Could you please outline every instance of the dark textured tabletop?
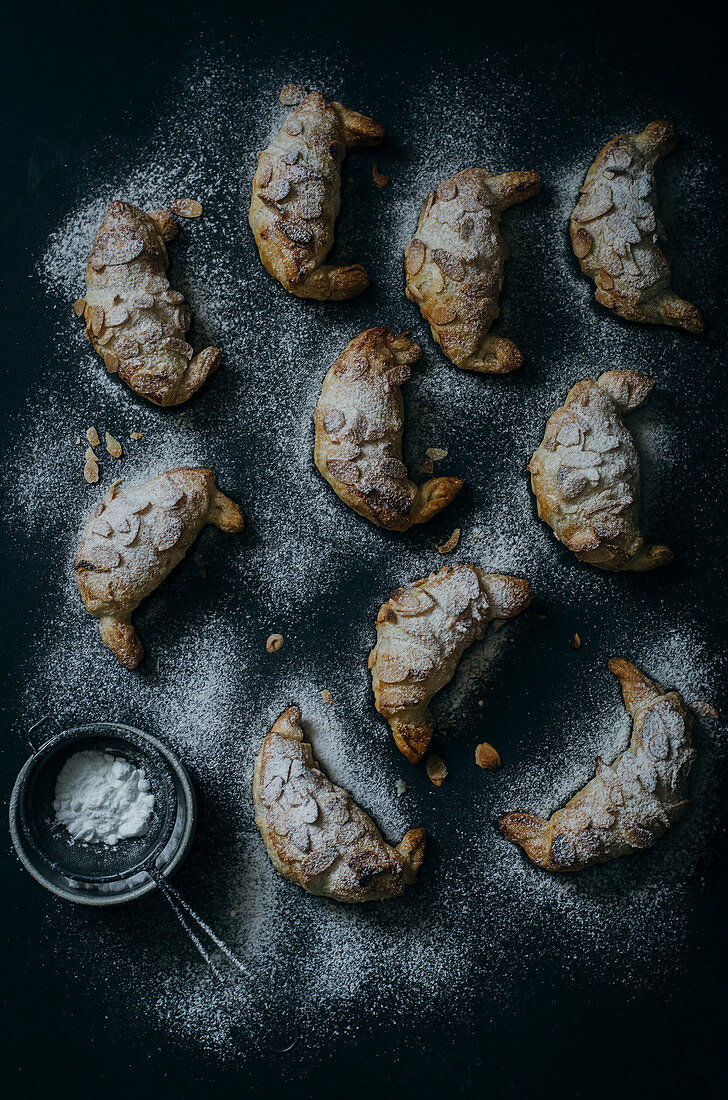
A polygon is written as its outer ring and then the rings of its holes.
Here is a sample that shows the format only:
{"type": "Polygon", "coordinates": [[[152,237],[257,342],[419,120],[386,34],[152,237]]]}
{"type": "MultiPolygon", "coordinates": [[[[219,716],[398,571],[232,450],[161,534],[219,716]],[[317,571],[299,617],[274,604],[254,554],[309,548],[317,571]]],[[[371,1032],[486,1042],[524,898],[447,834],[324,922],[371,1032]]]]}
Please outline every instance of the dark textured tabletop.
{"type": "Polygon", "coordinates": [[[243,959],[251,977],[219,989],[159,896],[103,912],[72,906],[45,893],[19,866],[7,837],[3,850],[5,1074],[12,1095],[201,1096],[484,1095],[524,1097],[717,1094],[724,1071],[726,739],[723,721],[699,717],[690,810],[654,850],[572,876],[548,876],[499,835],[496,819],[507,810],[554,811],[592,775],[594,755],[614,758],[630,733],[607,659],[626,656],[699,709],[726,711],[725,546],[725,148],[721,138],[720,45],[688,7],[523,5],[459,9],[392,6],[146,4],[18,5],[4,23],[2,244],[4,253],[3,634],[4,798],[27,755],[26,729],[49,712],[65,726],[96,719],[127,722],[166,740],[189,765],[201,801],[198,837],[174,884],[243,959]],[[192,304],[194,349],[213,342],[223,351],[220,371],[183,410],[155,409],[106,374],[72,314],[91,240],[107,202],[117,196],[151,209],[182,196],[201,200],[205,212],[171,244],[171,278],[192,304]],[[548,416],[576,380],[623,366],[657,378],[649,404],[629,418],[642,462],[644,531],[675,549],[675,563],[648,574],[605,574],[577,562],[538,520],[525,468],[548,416]],[[347,908],[309,897],[276,875],[255,832],[250,795],[253,756],[278,713],[296,702],[321,762],[397,842],[406,827],[424,825],[431,839],[419,882],[402,900],[347,908]],[[429,446],[448,451],[436,470],[466,478],[462,495],[430,524],[402,535],[378,530],[342,505],[312,467],[313,410],[325,372],[352,336],[379,322],[412,332],[425,352],[405,389],[405,459],[416,472],[429,446]],[[334,256],[366,265],[372,286],[351,303],[295,301],[263,271],[246,220],[254,158],[286,116],[277,94],[288,80],[321,90],[385,125],[383,146],[347,157],[334,256]],[[447,559],[528,577],[536,593],[531,613],[474,648],[435,706],[448,777],[440,789],[402,758],[373,706],[366,667],[376,611],[394,587],[438,569],[447,559]],[[403,289],[402,252],[427,191],[463,166],[540,171],[541,194],[503,216],[510,253],[497,328],[525,352],[524,368],[508,378],[476,377],[448,364],[403,289]],[[241,537],[207,529],[185,561],[135,616],[148,658],[136,674],[115,665],[72,588],[72,554],[85,517],[115,476],[139,480],[178,463],[209,465],[247,517],[241,537]],[[608,138],[661,117],[675,120],[682,140],[658,174],[674,287],[708,318],[707,336],[623,322],[599,306],[569,247],[567,223],[586,169],[608,138]],[[102,452],[99,486],[83,482],[84,431],[92,424],[122,440],[122,460],[102,452]],[[473,748],[487,739],[504,759],[497,773],[476,768],[473,748]],[[449,559],[436,550],[457,526],[463,537],[449,559]],[[275,630],[286,639],[280,653],[267,654],[264,640],[275,630]],[[391,180],[381,191],[371,181],[374,162],[391,180]],[[287,1033],[299,1036],[291,1052],[277,1051],[287,1033]]]}

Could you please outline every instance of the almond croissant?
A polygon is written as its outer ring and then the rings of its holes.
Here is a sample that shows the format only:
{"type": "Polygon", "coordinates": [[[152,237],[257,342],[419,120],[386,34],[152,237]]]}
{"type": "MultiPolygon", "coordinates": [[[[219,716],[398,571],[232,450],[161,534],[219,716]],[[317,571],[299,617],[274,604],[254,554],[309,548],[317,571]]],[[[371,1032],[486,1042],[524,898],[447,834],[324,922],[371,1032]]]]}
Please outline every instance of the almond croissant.
{"type": "Polygon", "coordinates": [[[426,752],[435,729],[435,722],[427,704],[452,678],[464,652],[477,639],[482,638],[490,620],[514,618],[531,603],[532,591],[528,581],[508,576],[487,573],[471,565],[464,565],[446,566],[437,573],[395,591],[380,609],[376,619],[377,641],[369,656],[376,710],[388,720],[398,749],[413,763],[417,763],[426,752]]]}
{"type": "Polygon", "coordinates": [[[172,289],[167,276],[168,258],[165,243],[177,234],[177,225],[168,210],[147,213],[128,203],[114,200],[109,207],[96,235],[86,271],[86,298],[76,302],[76,311],[84,315],[87,336],[111,373],[117,373],[137,393],[160,406],[178,405],[188,400],[218,367],[221,355],[216,347],[208,347],[193,357],[193,350],[185,337],[190,321],[190,312],[182,294],[172,289]]]}
{"type": "Polygon", "coordinates": [[[390,530],[405,531],[412,525],[426,522],[452,501],[462,486],[462,479],[448,477],[433,478],[418,487],[409,480],[406,466],[402,463],[403,403],[400,388],[410,378],[410,366],[421,357],[421,349],[404,334],[396,338],[387,325],[366,330],[351,341],[326,375],[315,413],[315,463],[320,472],[341,499],[361,515],[390,530]]]}
{"type": "Polygon", "coordinates": [[[421,828],[409,830],[396,848],[387,844],[373,821],[352,799],[348,792],[332,783],[314,758],[311,745],[304,740],[300,710],[295,706],[287,709],[278,719],[264,740],[255,762],[253,789],[255,819],[274,867],[285,877],[297,883],[310,893],[345,902],[363,902],[399,896],[415,881],[424,855],[426,840],[425,831],[421,828]]]}
{"type": "Polygon", "coordinates": [[[305,97],[289,115],[274,140],[260,155],[254,179],[249,221],[264,266],[284,287],[298,297],[318,299],[349,299],[361,293],[368,285],[368,275],[361,265],[334,266],[323,263],[334,242],[334,224],[340,210],[340,167],[347,149],[379,144],[385,132],[379,124],[315,92],[305,97]]]}
{"type": "Polygon", "coordinates": [[[75,574],[77,586],[87,610],[98,620],[101,640],[127,668],[136,668],[143,656],[143,647],[129,618],[139,603],[155,589],[181,560],[203,527],[210,522],[225,532],[239,532],[243,527],[243,518],[237,505],[216,488],[212,469],[176,468],[165,472],[138,486],[121,489],[116,481],[87,521],[76,555],[75,574]]]}
{"type": "Polygon", "coordinates": [[[634,720],[630,747],[610,766],[597,756],[595,777],[560,810],[547,819],[528,813],[509,813],[500,820],[500,828],[506,838],[520,845],[535,864],[551,871],[576,871],[651,846],[681,817],[688,805],[684,795],[695,754],[690,739],[694,722],[679,692],[666,692],[628,660],[611,659],[608,667],[619,679],[625,706],[634,720]]]}

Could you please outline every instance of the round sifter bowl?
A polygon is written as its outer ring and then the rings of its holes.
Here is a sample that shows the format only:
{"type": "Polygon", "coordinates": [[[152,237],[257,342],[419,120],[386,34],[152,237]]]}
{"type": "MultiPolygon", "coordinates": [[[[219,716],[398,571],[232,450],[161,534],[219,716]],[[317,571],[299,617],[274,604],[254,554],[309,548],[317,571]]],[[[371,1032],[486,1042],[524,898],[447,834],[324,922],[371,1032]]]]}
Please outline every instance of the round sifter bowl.
{"type": "Polygon", "coordinates": [[[197,815],[196,800],[188,774],[179,760],[157,738],[122,724],[98,722],[62,731],[53,723],[57,731],[34,750],[17,777],[10,799],[10,832],[16,852],[28,872],[48,890],[71,901],[100,906],[131,901],[155,889],[160,881],[172,875],[187,853],[194,835],[197,815]],[[57,778],[66,761],[75,753],[90,750],[109,752],[144,770],[154,796],[154,809],[145,836],[123,839],[113,846],[75,841],[64,825],[56,823],[53,805],[57,778]]]}

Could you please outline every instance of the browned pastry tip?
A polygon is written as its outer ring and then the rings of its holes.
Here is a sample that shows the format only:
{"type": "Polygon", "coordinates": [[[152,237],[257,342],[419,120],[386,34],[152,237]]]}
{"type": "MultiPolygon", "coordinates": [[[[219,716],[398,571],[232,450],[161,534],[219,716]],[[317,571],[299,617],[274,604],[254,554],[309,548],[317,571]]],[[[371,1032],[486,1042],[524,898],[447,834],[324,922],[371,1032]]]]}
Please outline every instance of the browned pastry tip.
{"type": "Polygon", "coordinates": [[[315,411],[315,438],[314,457],[317,468],[340,499],[355,511],[379,526],[396,531],[407,531],[412,524],[425,523],[450,503],[461,489],[463,479],[451,477],[434,478],[418,486],[411,481],[402,459],[404,413],[401,386],[409,380],[411,368],[421,357],[421,349],[406,333],[396,336],[388,326],[380,325],[364,331],[352,340],[327,373],[315,411]]]}

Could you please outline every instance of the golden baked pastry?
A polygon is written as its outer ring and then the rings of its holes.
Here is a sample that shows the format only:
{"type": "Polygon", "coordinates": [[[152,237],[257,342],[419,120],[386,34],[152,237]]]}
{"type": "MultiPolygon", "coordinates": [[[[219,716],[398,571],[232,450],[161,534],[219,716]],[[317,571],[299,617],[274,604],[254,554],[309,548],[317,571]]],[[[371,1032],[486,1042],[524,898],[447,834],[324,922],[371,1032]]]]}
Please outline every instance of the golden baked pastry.
{"type": "Polygon", "coordinates": [[[249,219],[263,264],[271,275],[296,296],[321,300],[353,298],[368,286],[368,275],[361,265],[334,266],[323,263],[334,242],[334,224],[340,208],[340,169],[346,150],[378,144],[384,136],[384,129],[374,121],[314,92],[303,99],[288,116],[271,144],[260,154],[254,179],[249,219]]]}
{"type": "Polygon", "coordinates": [[[500,820],[500,828],[506,838],[522,846],[531,860],[542,868],[554,871],[576,871],[653,845],[683,814],[688,804],[685,795],[694,755],[690,737],[694,722],[679,692],[666,692],[628,660],[611,659],[608,667],[619,679],[626,708],[634,720],[630,747],[609,767],[600,756],[596,758],[596,776],[561,809],[547,819],[528,813],[509,813],[500,820]]]}
{"type": "Polygon", "coordinates": [[[596,282],[596,300],[627,320],[670,325],[696,334],[704,331],[704,320],[695,306],[677,296],[670,287],[670,265],[660,244],[665,235],[656,212],[655,163],[677,146],[678,134],[672,121],[660,120],[651,123],[640,133],[619,135],[605,145],[588,171],[579,201],[571,217],[570,230],[573,248],[582,270],[596,282]]]}
{"type": "Polygon", "coordinates": [[[221,355],[216,347],[208,347],[193,357],[193,350],[185,337],[190,321],[190,311],[181,293],[172,289],[167,276],[168,258],[165,243],[177,234],[177,226],[169,210],[147,213],[126,202],[114,201],[110,205],[95,238],[86,269],[86,297],[75,304],[78,313],[82,309],[86,325],[85,333],[111,373],[117,373],[137,393],[160,406],[178,405],[188,400],[218,367],[221,355]]]}
{"type": "Polygon", "coordinates": [[[639,407],[646,401],[656,382],[637,371],[606,371],[596,382],[590,378],[576,384],[569,391],[564,405],[549,418],[543,440],[530,461],[531,483],[537,502],[539,517],[549,524],[560,541],[575,553],[579,559],[607,570],[649,570],[671,561],[675,555],[667,546],[646,544],[639,526],[640,471],[638,458],[631,435],[622,422],[623,415],[639,407]]]}
{"type": "Polygon", "coordinates": [[[445,181],[426,197],[419,219],[416,237],[408,243],[405,252],[406,296],[417,304],[446,356],[459,367],[480,372],[502,373],[514,370],[523,363],[523,355],[509,339],[489,333],[492,323],[498,317],[504,265],[509,253],[500,231],[500,218],[504,210],[535,195],[540,189],[540,176],[534,172],[508,172],[495,177],[483,169],[467,169],[445,181]]]}
{"type": "Polygon", "coordinates": [[[390,530],[405,531],[412,525],[426,522],[452,501],[464,483],[460,478],[438,477],[417,486],[409,480],[407,469],[402,461],[403,403],[400,388],[410,377],[410,366],[419,360],[422,349],[404,334],[396,338],[388,326],[378,326],[362,333],[351,341],[326,375],[315,412],[315,462],[318,469],[340,498],[359,514],[390,530]]]}
{"type": "Polygon", "coordinates": [[[450,681],[465,650],[477,639],[482,638],[489,622],[494,619],[510,619],[521,613],[532,601],[532,589],[526,580],[487,572],[471,565],[444,566],[439,572],[393,592],[387,602],[381,606],[376,621],[377,641],[369,656],[376,709],[390,724],[397,747],[413,763],[417,763],[426,752],[435,729],[435,722],[427,704],[450,681]]]}
{"type": "Polygon", "coordinates": [[[102,502],[91,514],[83,532],[76,556],[75,571],[76,583],[87,610],[98,620],[101,639],[126,668],[136,668],[145,653],[129,617],[139,603],[155,589],[181,560],[203,527],[210,522],[225,532],[240,532],[243,527],[243,518],[237,505],[216,488],[212,469],[176,468],[165,472],[138,486],[120,488],[120,481],[113,484],[102,502]]]}
{"type": "Polygon", "coordinates": [[[396,848],[387,844],[371,818],[355,803],[347,792],[330,781],[314,758],[311,745],[304,740],[299,707],[291,706],[280,716],[264,740],[255,762],[253,793],[256,821],[270,858],[277,871],[309,892],[345,902],[363,902],[399,896],[415,881],[425,851],[426,835],[422,828],[409,830],[396,848]]]}

